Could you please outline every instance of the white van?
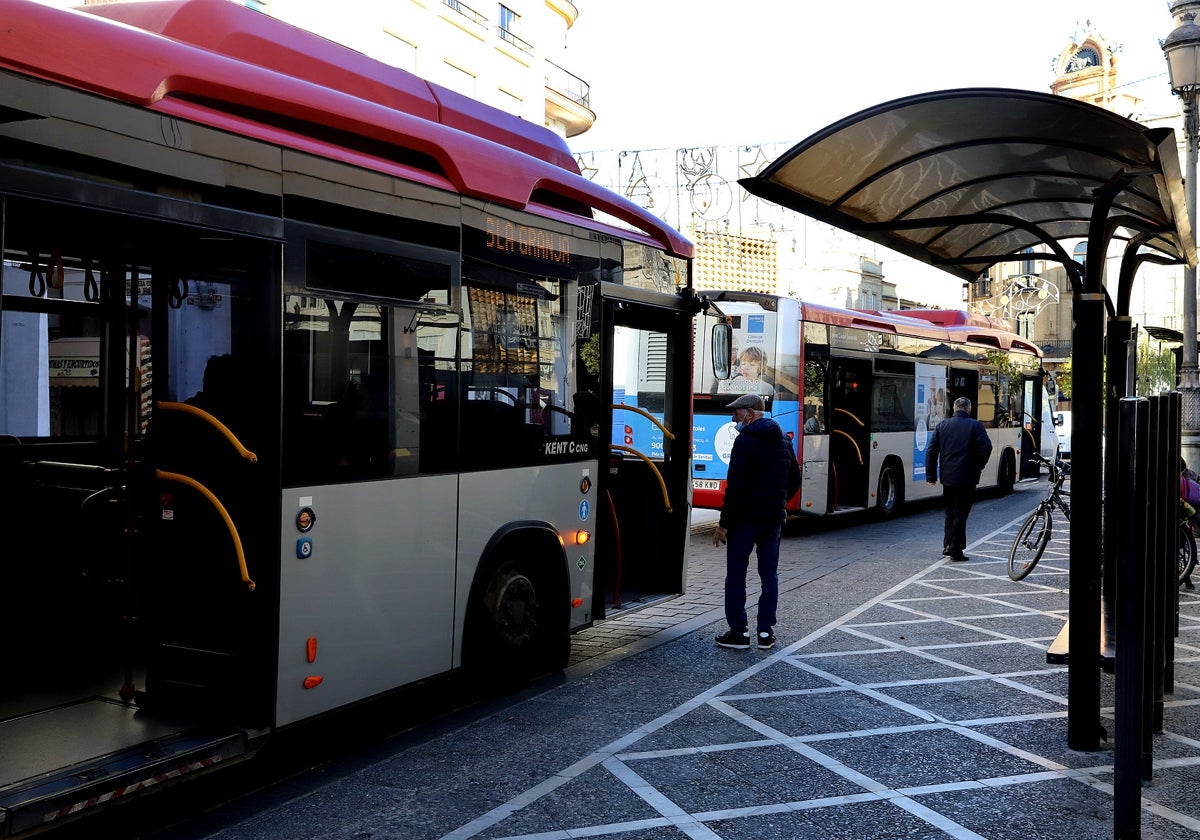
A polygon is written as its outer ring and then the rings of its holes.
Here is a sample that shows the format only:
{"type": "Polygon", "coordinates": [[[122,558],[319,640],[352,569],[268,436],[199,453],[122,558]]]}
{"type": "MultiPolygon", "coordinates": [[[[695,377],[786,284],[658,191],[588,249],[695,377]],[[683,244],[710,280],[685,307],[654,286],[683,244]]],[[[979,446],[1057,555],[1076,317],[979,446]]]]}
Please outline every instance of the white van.
{"type": "Polygon", "coordinates": [[[1054,423],[1059,445],[1059,451],[1062,458],[1069,460],[1071,455],[1071,442],[1072,412],[1069,410],[1058,412],[1054,416],[1054,423]]]}

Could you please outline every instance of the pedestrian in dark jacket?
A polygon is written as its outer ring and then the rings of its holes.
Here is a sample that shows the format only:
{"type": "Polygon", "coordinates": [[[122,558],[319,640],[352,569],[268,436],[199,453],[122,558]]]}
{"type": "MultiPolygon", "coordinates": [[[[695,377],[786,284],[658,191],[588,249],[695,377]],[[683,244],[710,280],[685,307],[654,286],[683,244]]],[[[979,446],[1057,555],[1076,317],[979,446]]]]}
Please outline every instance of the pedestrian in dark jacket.
{"type": "Polygon", "coordinates": [[[941,421],[935,428],[925,456],[926,481],[933,486],[941,479],[945,509],[943,556],[958,562],[969,560],[964,554],[966,543],[966,526],[982,470],[990,458],[992,445],[982,424],[970,416],[972,405],[970,400],[961,396],[953,402],[954,416],[941,421]]]}
{"type": "Polygon", "coordinates": [[[778,564],[782,525],[785,521],[787,500],[799,485],[799,469],[792,444],[775,421],[763,415],[764,401],[760,395],[747,394],[729,404],[738,433],[732,447],[723,506],[712,544],[727,544],[727,572],[725,582],[725,614],[730,629],[716,638],[718,646],[747,650],[750,646],[746,605],[746,581],[751,550],[756,551],[761,588],[756,619],[758,648],[770,648],[777,642],[773,633],[778,601],[778,564]]]}

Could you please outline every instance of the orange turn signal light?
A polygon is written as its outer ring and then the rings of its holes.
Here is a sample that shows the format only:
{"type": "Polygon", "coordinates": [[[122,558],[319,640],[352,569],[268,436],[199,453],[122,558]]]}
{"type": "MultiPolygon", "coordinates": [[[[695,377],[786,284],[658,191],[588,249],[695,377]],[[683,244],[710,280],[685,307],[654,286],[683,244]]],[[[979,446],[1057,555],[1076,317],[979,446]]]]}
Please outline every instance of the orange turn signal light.
{"type": "Polygon", "coordinates": [[[576,531],[575,538],[575,543],[578,545],[586,544],[590,539],[590,532],[584,530],[576,531]]]}
{"type": "Polygon", "coordinates": [[[303,687],[306,689],[311,689],[320,685],[323,681],[323,677],[319,676],[307,676],[303,682],[303,687]]]}
{"type": "Polygon", "coordinates": [[[583,602],[583,598],[577,597],[572,600],[572,607],[575,608],[582,606],[583,602]]]}

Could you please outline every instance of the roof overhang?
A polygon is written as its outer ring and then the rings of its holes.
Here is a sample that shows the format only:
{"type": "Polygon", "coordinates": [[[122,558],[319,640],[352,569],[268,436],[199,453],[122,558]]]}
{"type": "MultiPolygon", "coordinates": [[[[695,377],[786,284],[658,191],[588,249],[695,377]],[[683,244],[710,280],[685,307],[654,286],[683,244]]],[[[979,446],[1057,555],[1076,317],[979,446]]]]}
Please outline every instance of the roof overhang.
{"type": "Polygon", "coordinates": [[[1046,244],[1065,262],[1067,257],[1057,242],[1090,236],[1098,194],[1116,192],[1102,220],[1111,239],[1138,240],[1140,249],[1172,262],[1197,262],[1174,131],[1148,127],[1089,104],[1062,97],[1024,90],[980,88],[925,93],[878,105],[834,123],[791,148],[756,175],[739,181],[748,192],[853,233],[971,281],[996,263],[1014,259],[1032,245],[1046,244]]]}

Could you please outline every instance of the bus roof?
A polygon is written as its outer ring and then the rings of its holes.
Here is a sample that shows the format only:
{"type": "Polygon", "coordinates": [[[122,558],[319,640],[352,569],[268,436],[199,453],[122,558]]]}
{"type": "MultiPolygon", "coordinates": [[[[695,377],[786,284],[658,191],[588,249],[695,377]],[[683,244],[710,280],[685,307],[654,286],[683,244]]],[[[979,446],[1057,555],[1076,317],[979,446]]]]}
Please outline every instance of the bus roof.
{"type": "Polygon", "coordinates": [[[964,343],[989,347],[999,350],[1021,352],[1040,357],[1042,353],[1037,346],[1008,330],[1004,323],[996,319],[959,310],[848,310],[826,305],[803,302],[801,306],[802,318],[809,321],[879,330],[896,334],[920,337],[953,343],[964,343]]]}
{"type": "MultiPolygon", "coordinates": [[[[965,343],[1007,351],[1027,353],[1040,358],[1042,354],[1037,346],[1009,330],[1002,320],[961,310],[916,309],[908,310],[866,310],[846,309],[826,304],[798,301],[801,320],[838,326],[871,329],[894,334],[925,338],[948,343],[965,343]]],[[[759,306],[769,311],[778,311],[779,296],[767,293],[732,290],[700,290],[697,295],[717,302],[723,308],[740,302],[759,306]]]]}
{"type": "MultiPolygon", "coordinates": [[[[227,0],[145,0],[60,9],[31,0],[0,0],[0,67],[180,118],[448,189],[466,195],[559,218],[579,217],[593,223],[593,209],[623,221],[674,255],[691,257],[694,245],[652,213],[582,177],[565,141],[548,129],[483,104],[333,42],[227,0]]],[[[31,115],[8,112],[2,119],[30,119],[31,115]]]]}

